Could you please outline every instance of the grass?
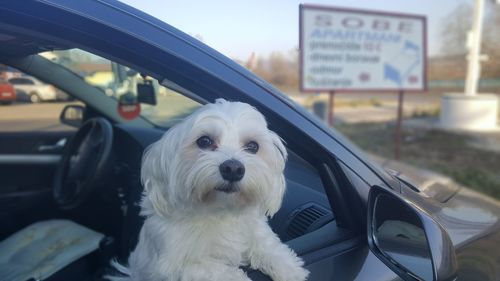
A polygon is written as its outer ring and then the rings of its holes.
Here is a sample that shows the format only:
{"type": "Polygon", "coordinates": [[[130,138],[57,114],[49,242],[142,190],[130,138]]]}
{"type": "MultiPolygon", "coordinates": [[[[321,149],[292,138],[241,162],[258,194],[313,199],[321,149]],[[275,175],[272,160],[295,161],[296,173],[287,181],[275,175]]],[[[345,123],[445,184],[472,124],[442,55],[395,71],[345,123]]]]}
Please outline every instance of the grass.
{"type": "MultiPolygon", "coordinates": [[[[377,98],[363,99],[353,99],[335,98],[334,104],[335,108],[340,108],[349,107],[353,108],[360,107],[378,107],[383,105],[381,101],[377,98]]],[[[303,105],[307,107],[311,107],[315,102],[323,102],[328,105],[328,94],[322,94],[320,95],[311,95],[303,101],[303,105]]]]}
{"type": "MultiPolygon", "coordinates": [[[[403,129],[400,161],[419,167],[434,171],[448,176],[463,185],[496,198],[500,200],[500,153],[482,149],[472,145],[474,141],[471,136],[435,130],[421,130],[403,129]]],[[[366,151],[382,157],[390,159],[394,159],[394,126],[380,123],[360,123],[356,124],[344,124],[335,128],[341,132],[366,151]]]]}
{"type": "Polygon", "coordinates": [[[372,98],[368,100],[349,100],[337,99],[335,102],[335,107],[356,107],[369,106],[378,107],[382,105],[382,103],[376,98],[372,98]]]}
{"type": "Polygon", "coordinates": [[[418,110],[420,109],[418,109],[412,112],[411,117],[414,118],[421,118],[432,117],[436,117],[440,115],[440,109],[441,108],[437,107],[433,109],[418,110]]]}

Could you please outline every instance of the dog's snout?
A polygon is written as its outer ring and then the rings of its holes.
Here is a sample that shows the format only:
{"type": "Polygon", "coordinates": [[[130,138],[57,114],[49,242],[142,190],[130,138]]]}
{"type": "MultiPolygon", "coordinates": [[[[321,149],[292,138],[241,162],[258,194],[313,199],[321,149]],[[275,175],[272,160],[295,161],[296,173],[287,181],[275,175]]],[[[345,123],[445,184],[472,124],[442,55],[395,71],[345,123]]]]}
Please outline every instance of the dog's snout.
{"type": "Polygon", "coordinates": [[[234,159],[229,159],[220,164],[219,169],[223,179],[227,180],[231,182],[235,182],[241,180],[243,177],[245,173],[245,168],[243,164],[239,161],[234,159]]]}

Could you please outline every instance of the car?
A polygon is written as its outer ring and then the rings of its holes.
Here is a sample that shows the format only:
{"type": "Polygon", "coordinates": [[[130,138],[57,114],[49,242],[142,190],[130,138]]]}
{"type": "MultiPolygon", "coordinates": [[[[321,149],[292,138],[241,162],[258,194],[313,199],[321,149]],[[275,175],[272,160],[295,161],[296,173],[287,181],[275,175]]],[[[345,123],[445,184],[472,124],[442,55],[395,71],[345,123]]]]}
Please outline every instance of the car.
{"type": "Polygon", "coordinates": [[[32,103],[38,103],[44,101],[56,101],[58,98],[58,92],[56,88],[51,85],[48,85],[32,77],[26,76],[24,77],[17,77],[11,78],[7,81],[13,85],[19,99],[28,101],[32,103]]]}
{"type": "MultiPolygon", "coordinates": [[[[289,156],[285,172],[287,187],[282,207],[268,222],[277,235],[305,261],[305,267],[311,272],[309,280],[500,280],[500,204],[495,200],[453,183],[424,186],[403,174],[386,171],[335,130],[329,127],[261,78],[196,39],[149,15],[120,2],[111,0],[87,1],[45,0],[41,1],[0,1],[0,63],[8,65],[61,89],[82,103],[66,105],[60,114],[60,122],[75,129],[45,132],[0,133],[0,276],[9,276],[8,280],[97,280],[112,272],[108,265],[113,258],[124,263],[136,243],[143,220],[139,205],[143,188],[140,179],[141,159],[144,149],[160,138],[170,127],[201,105],[221,98],[249,103],[265,115],[271,129],[280,135],[286,143],[289,156]],[[117,86],[127,88],[126,99],[110,97],[103,90],[88,83],[78,74],[85,60],[121,67],[135,71],[112,70],[117,86]],[[131,83],[132,73],[140,72],[143,81],[131,83]],[[163,95],[153,95],[159,92],[148,79],[158,81],[163,95]],[[48,51],[58,58],[50,60],[39,54],[48,51]]],[[[266,275],[249,267],[242,266],[252,280],[271,280],[266,275]]]]}
{"type": "Polygon", "coordinates": [[[0,104],[5,105],[7,105],[13,103],[16,99],[16,93],[12,85],[10,84],[6,81],[2,79],[0,79],[0,104]]]}

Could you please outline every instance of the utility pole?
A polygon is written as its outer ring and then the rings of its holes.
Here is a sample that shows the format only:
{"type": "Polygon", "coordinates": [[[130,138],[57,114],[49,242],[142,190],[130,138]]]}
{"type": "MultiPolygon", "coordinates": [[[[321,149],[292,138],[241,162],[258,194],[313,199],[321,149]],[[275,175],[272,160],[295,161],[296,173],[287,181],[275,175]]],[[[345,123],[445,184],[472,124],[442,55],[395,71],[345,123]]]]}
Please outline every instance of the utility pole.
{"type": "Polygon", "coordinates": [[[481,56],[481,50],[482,32],[483,24],[484,4],[484,0],[475,0],[472,29],[469,32],[467,37],[468,59],[468,69],[466,82],[465,89],[465,96],[475,96],[477,92],[477,88],[480,77],[481,67],[480,62],[487,59],[485,58],[487,57],[481,56]]]}

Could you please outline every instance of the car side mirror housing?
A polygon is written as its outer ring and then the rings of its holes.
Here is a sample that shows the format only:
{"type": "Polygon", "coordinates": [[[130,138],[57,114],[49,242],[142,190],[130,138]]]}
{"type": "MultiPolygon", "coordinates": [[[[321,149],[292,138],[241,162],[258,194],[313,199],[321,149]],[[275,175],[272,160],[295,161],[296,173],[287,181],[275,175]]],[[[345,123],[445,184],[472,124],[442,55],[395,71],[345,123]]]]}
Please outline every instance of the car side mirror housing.
{"type": "Polygon", "coordinates": [[[66,125],[68,125],[74,127],[80,127],[83,122],[83,118],[85,109],[83,106],[79,105],[66,105],[63,109],[60,115],[60,122],[66,125]]]}
{"type": "Polygon", "coordinates": [[[437,281],[456,280],[457,264],[454,247],[447,233],[430,215],[410,201],[404,198],[400,194],[378,186],[373,186],[370,191],[368,203],[368,214],[367,218],[368,230],[368,243],[371,251],[390,268],[404,280],[414,280],[437,281]]]}

